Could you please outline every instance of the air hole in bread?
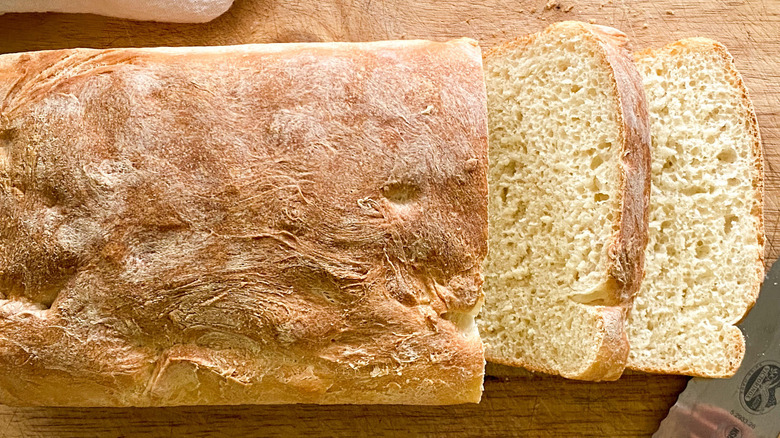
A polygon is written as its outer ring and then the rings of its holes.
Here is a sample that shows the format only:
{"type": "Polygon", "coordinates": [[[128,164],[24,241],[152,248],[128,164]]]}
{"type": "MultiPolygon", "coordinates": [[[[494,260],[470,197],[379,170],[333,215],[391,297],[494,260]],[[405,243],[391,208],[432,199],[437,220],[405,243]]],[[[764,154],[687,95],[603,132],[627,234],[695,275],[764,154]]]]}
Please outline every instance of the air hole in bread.
{"type": "Polygon", "coordinates": [[[509,191],[508,187],[501,187],[500,190],[501,205],[506,205],[508,192],[509,191]]]}
{"type": "Polygon", "coordinates": [[[737,217],[734,215],[729,215],[725,217],[724,228],[724,232],[727,234],[731,233],[733,229],[734,223],[737,222],[737,217]]]}
{"type": "Polygon", "coordinates": [[[720,109],[716,106],[713,110],[708,113],[705,119],[706,122],[712,122],[712,121],[717,119],[719,114],[720,114],[720,109]]]}
{"type": "Polygon", "coordinates": [[[698,194],[708,193],[708,190],[701,186],[698,185],[694,186],[690,186],[683,189],[680,191],[686,196],[690,196],[698,194]]]}
{"type": "Polygon", "coordinates": [[[710,252],[710,248],[709,245],[704,244],[702,241],[698,241],[697,244],[695,252],[698,259],[705,259],[709,256],[710,252]]]}
{"type": "Polygon", "coordinates": [[[674,171],[675,166],[676,162],[676,158],[674,156],[670,156],[664,163],[662,169],[665,172],[670,172],[674,171]]]}
{"type": "Polygon", "coordinates": [[[523,167],[515,160],[510,160],[505,166],[504,175],[505,175],[511,179],[512,178],[516,177],[518,174],[518,170],[523,167]]]}
{"type": "Polygon", "coordinates": [[[719,160],[727,163],[731,163],[735,162],[737,158],[737,154],[734,150],[729,148],[724,150],[719,153],[716,157],[719,160]]]}

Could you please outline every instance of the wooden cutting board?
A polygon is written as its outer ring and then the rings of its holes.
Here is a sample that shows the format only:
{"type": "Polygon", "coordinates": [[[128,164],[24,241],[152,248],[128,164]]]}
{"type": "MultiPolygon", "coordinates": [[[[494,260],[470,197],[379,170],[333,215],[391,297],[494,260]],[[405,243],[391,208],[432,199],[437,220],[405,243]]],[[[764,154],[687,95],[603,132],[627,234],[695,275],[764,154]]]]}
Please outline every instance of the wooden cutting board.
{"type": "MultiPolygon", "coordinates": [[[[634,50],[659,46],[685,36],[707,36],[724,42],[730,49],[754,99],[764,145],[766,165],[766,201],[767,265],[776,259],[780,248],[780,116],[780,0],[660,0],[656,1],[612,0],[581,2],[569,0],[237,0],[230,12],[216,20],[200,26],[134,22],[87,15],[42,14],[8,15],[0,17],[0,53],[73,47],[174,46],[306,41],[358,41],[419,38],[442,39],[465,36],[480,40],[485,49],[503,40],[539,30],[554,21],[579,20],[618,27],[630,36],[634,50]]],[[[684,377],[629,373],[615,383],[577,382],[489,365],[484,400],[478,405],[448,407],[346,406],[267,406],[142,409],[84,409],[0,408],[0,437],[56,437],[299,436],[440,436],[647,436],[654,431],[688,380],[684,377]]]]}

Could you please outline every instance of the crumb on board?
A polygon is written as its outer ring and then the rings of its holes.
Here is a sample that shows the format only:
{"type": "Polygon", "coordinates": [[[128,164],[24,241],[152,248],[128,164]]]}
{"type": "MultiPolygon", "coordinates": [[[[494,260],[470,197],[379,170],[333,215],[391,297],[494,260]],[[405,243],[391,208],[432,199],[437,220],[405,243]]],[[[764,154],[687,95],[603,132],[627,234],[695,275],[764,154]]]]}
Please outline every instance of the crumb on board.
{"type": "Polygon", "coordinates": [[[666,10],[666,14],[669,15],[675,15],[675,12],[672,10],[666,10]]]}
{"type": "Polygon", "coordinates": [[[642,25],[642,28],[647,29],[649,26],[650,25],[646,22],[645,21],[642,25]]]}
{"type": "Polygon", "coordinates": [[[574,4],[565,5],[564,3],[557,0],[548,0],[545,5],[545,10],[557,9],[567,13],[571,11],[574,7],[574,4]]]}

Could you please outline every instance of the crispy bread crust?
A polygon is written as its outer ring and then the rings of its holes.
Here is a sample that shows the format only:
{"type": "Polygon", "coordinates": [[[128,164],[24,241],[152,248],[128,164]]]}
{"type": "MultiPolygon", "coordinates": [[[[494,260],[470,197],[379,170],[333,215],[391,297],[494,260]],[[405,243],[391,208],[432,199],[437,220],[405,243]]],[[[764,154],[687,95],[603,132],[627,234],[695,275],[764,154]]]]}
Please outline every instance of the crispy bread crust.
{"type": "Polygon", "coordinates": [[[59,406],[152,406],[209,404],[326,403],[450,404],[480,401],[484,368],[483,346],[472,320],[482,302],[481,265],[487,250],[487,115],[480,49],[474,41],[465,39],[442,43],[423,41],[230,46],[226,47],[50,51],[0,56],[0,319],[0,403],[59,406]]]}

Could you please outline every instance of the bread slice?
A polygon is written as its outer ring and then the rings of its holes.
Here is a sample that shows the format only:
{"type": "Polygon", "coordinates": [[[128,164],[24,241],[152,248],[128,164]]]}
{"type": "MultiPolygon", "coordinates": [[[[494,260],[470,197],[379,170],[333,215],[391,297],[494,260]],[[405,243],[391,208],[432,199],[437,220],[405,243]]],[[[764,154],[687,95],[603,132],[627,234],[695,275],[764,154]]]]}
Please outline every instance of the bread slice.
{"type": "Polygon", "coordinates": [[[743,358],[745,343],[740,331],[735,325],[755,302],[764,273],[763,257],[764,243],[762,211],[763,173],[761,144],[756,118],[748,93],[729,53],[723,45],[709,39],[691,38],[636,55],[636,61],[643,78],[652,121],[652,187],[648,246],[646,256],[646,277],[628,321],[630,344],[629,367],[647,372],[676,373],[712,377],[727,377],[735,373],[743,358]]]}
{"type": "Polygon", "coordinates": [[[604,380],[617,379],[624,369],[629,347],[624,327],[627,309],[642,277],[644,249],[646,242],[649,183],[649,124],[641,80],[625,47],[626,36],[615,29],[575,22],[563,22],[552,25],[542,32],[509,42],[486,53],[485,61],[488,98],[489,146],[489,255],[485,263],[485,305],[478,321],[489,361],[518,366],[577,379],[604,380]]]}

